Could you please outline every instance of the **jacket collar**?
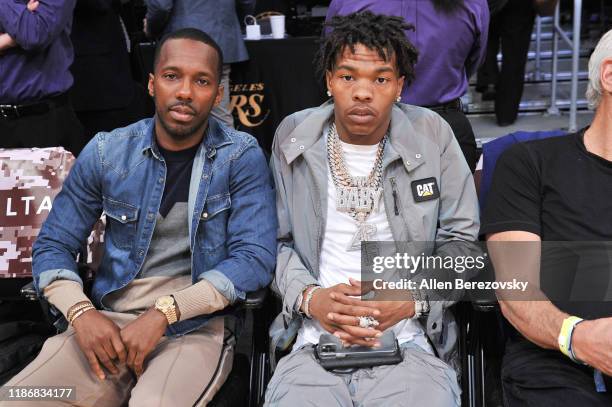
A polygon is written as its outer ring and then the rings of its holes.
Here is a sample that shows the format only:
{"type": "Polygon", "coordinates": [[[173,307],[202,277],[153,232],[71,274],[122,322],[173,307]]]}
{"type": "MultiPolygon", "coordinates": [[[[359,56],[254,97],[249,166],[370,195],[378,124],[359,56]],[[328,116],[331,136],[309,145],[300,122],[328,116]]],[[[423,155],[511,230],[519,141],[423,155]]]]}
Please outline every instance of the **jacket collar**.
{"type": "MultiPolygon", "coordinates": [[[[383,162],[383,167],[396,160],[401,159],[407,171],[410,172],[425,162],[423,140],[417,133],[406,113],[397,104],[392,107],[391,122],[391,131],[383,162]]],[[[321,137],[325,126],[332,117],[334,112],[334,102],[328,101],[311,111],[306,118],[293,129],[289,135],[283,139],[279,146],[288,164],[291,164],[294,160],[314,146],[321,137]]]]}
{"type": "MultiPolygon", "coordinates": [[[[234,143],[229,130],[223,126],[213,117],[209,116],[207,129],[204,137],[201,143],[205,145],[207,151],[213,151],[223,146],[234,143]]],[[[158,160],[160,155],[155,138],[155,117],[148,121],[143,129],[146,137],[144,137],[144,144],[142,150],[143,153],[150,151],[158,160]]]]}

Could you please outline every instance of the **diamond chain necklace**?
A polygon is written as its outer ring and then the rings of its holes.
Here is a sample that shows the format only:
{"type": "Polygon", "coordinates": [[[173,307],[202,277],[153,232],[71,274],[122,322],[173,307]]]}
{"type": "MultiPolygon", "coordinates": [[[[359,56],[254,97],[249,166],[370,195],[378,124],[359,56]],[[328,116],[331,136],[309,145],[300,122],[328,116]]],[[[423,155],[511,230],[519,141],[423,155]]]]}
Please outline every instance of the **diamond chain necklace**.
{"type": "Polygon", "coordinates": [[[327,151],[331,174],[336,190],[336,210],[349,214],[357,223],[357,231],[346,250],[360,250],[362,241],[369,241],[376,234],[376,225],[366,223],[368,216],[377,209],[382,191],[382,161],[385,147],[388,137],[388,132],[379,143],[373,167],[368,176],[351,176],[347,168],[344,153],[334,122],[329,127],[327,142],[327,151]]]}

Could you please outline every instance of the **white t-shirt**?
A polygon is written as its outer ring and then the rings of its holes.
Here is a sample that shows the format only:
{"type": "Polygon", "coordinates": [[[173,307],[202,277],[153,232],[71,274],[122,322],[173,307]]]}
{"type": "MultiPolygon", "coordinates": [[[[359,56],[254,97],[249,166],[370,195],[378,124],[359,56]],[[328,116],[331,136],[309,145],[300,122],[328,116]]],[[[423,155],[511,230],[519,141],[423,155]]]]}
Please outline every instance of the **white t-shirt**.
{"type": "MultiPolygon", "coordinates": [[[[349,277],[361,281],[361,250],[348,251],[347,248],[357,230],[357,223],[349,214],[336,211],[336,189],[328,164],[327,219],[321,253],[318,283],[323,287],[330,287],[337,284],[344,283],[349,284],[349,277]]],[[[344,153],[347,169],[352,176],[367,176],[371,171],[375,162],[378,145],[355,145],[341,142],[344,153]]],[[[433,353],[419,321],[411,319],[406,319],[389,328],[394,330],[399,343],[412,341],[422,347],[425,351],[433,353]]],[[[373,240],[378,241],[394,241],[386,214],[384,202],[382,195],[377,208],[368,217],[366,222],[376,225],[376,234],[373,240]]],[[[326,332],[316,320],[305,319],[300,329],[293,350],[297,349],[306,344],[317,344],[321,334],[326,332]]]]}

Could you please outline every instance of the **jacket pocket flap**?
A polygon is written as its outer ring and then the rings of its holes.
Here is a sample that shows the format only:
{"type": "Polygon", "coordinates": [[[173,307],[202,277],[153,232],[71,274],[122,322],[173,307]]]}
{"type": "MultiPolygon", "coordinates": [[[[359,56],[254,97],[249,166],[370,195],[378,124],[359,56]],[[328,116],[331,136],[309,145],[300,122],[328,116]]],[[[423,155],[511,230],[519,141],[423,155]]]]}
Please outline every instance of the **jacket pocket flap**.
{"type": "Polygon", "coordinates": [[[207,221],[211,219],[216,215],[225,210],[228,210],[231,206],[231,200],[229,192],[229,194],[217,195],[206,200],[204,209],[202,213],[201,218],[203,221],[207,221]]]}
{"type": "Polygon", "coordinates": [[[103,197],[103,207],[104,213],[108,216],[121,223],[126,223],[136,221],[138,218],[138,208],[126,203],[115,200],[107,197],[103,197]]]}

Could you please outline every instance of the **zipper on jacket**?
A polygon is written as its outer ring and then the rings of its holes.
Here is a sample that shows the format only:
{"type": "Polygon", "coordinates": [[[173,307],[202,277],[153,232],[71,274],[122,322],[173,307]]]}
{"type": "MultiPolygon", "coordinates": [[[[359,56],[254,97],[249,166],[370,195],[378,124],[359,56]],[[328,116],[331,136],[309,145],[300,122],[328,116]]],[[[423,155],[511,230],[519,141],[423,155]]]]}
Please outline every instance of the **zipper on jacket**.
{"type": "Polygon", "coordinates": [[[394,203],[394,212],[397,217],[399,214],[398,195],[395,177],[391,177],[389,178],[392,190],[392,194],[394,203]]]}

